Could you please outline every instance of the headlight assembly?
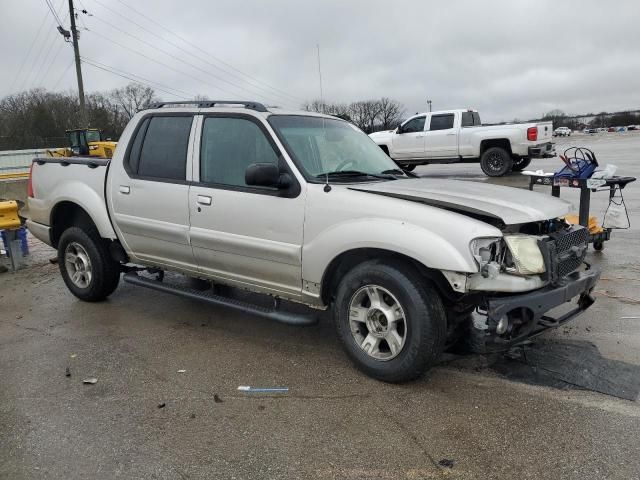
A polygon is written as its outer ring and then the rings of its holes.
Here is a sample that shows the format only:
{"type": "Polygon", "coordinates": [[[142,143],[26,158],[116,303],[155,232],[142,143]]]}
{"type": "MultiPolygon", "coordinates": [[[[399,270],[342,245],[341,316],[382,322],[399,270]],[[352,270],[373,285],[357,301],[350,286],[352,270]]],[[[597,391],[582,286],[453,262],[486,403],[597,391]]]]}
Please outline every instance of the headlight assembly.
{"type": "Polygon", "coordinates": [[[538,238],[533,236],[523,235],[507,235],[503,237],[511,255],[515,272],[523,275],[538,274],[545,272],[546,270],[543,257],[538,244],[538,238]]]}

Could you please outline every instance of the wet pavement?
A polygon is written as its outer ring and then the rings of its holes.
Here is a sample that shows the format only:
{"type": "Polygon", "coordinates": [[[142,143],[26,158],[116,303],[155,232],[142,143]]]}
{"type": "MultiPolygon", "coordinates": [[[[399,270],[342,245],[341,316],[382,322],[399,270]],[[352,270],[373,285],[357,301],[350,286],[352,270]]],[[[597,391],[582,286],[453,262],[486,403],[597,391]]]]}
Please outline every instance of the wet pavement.
{"type": "MultiPolygon", "coordinates": [[[[638,398],[640,362],[640,184],[631,184],[624,193],[634,229],[616,232],[601,254],[590,249],[587,260],[603,269],[595,306],[570,324],[540,337],[534,344],[501,357],[444,355],[443,362],[420,381],[403,385],[386,385],[363,376],[350,365],[325,314],[318,326],[299,328],[281,325],[123,283],[107,302],[96,304],[81,303],[67,292],[46,246],[33,241],[29,269],[0,275],[0,478],[107,478],[344,478],[348,479],[511,478],[625,479],[640,478],[640,405],[638,398]],[[237,391],[238,385],[289,387],[288,394],[248,394],[237,391]],[[97,384],[82,384],[87,377],[96,377],[97,384]]],[[[593,147],[602,164],[615,163],[620,174],[640,176],[640,135],[631,133],[561,138],[558,143],[593,147]]],[[[418,167],[417,174],[526,187],[527,179],[519,174],[487,181],[476,164],[418,167]]],[[[602,216],[608,195],[599,192],[592,197],[592,214],[602,216]]],[[[557,171],[559,159],[535,160],[530,168],[557,171]]],[[[577,192],[563,192],[562,196],[577,203],[577,192]]]]}

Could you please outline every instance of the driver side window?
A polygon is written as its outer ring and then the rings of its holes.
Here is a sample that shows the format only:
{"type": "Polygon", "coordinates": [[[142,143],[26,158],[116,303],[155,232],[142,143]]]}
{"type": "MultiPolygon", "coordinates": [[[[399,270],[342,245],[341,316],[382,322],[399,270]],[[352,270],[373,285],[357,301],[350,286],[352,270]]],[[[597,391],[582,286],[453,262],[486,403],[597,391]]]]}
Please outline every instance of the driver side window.
{"type": "Polygon", "coordinates": [[[401,133],[410,133],[421,132],[424,130],[425,120],[426,116],[420,116],[422,117],[417,117],[404,124],[401,129],[401,133]]]}

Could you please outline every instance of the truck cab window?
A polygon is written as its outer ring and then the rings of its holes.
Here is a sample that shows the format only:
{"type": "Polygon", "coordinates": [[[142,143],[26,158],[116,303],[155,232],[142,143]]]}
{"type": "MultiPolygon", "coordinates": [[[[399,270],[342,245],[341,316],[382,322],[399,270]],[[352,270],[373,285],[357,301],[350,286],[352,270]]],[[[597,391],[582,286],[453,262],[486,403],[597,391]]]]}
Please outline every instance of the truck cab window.
{"type": "Polygon", "coordinates": [[[245,172],[248,166],[255,163],[278,163],[278,155],[258,125],[252,121],[242,118],[207,117],[204,121],[202,132],[200,160],[200,181],[205,183],[245,187],[245,172]]]}
{"type": "Polygon", "coordinates": [[[439,130],[444,130],[453,128],[454,122],[454,114],[453,113],[449,114],[432,115],[430,123],[430,131],[439,130]]]}
{"type": "MultiPolygon", "coordinates": [[[[187,150],[193,116],[154,116],[149,121],[139,154],[139,159],[130,157],[130,165],[138,161],[137,172],[139,176],[184,181],[186,177],[186,170],[187,150]]],[[[136,136],[130,155],[135,155],[138,140],[136,136]]]]}
{"type": "Polygon", "coordinates": [[[462,112],[461,125],[463,127],[481,126],[480,118],[478,112],[472,112],[466,111],[468,112],[462,112]]]}
{"type": "Polygon", "coordinates": [[[401,133],[411,133],[420,132],[424,130],[425,121],[426,117],[422,115],[421,117],[417,117],[409,121],[403,125],[401,129],[401,133]]]}

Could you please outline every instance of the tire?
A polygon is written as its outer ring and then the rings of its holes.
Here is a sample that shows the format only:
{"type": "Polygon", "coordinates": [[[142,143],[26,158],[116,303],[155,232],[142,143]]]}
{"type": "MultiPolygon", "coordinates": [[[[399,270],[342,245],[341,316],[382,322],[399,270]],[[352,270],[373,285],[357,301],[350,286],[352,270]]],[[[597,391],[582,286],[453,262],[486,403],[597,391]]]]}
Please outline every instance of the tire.
{"type": "Polygon", "coordinates": [[[401,167],[402,169],[410,172],[416,169],[417,165],[416,164],[413,164],[409,165],[401,165],[401,167]]]}
{"type": "Polygon", "coordinates": [[[410,265],[385,263],[379,260],[371,260],[355,267],[345,275],[339,285],[333,306],[334,320],[338,335],[346,352],[358,369],[373,378],[387,382],[404,382],[418,378],[437,361],[444,348],[446,336],[446,314],[440,297],[434,288],[419,275],[410,265]],[[382,309],[372,308],[372,298],[378,298],[382,309]],[[394,317],[393,321],[386,320],[394,317]]]}
{"type": "Polygon", "coordinates": [[[117,288],[120,278],[120,265],[111,258],[106,241],[101,238],[95,229],[84,230],[75,226],[69,228],[63,232],[58,243],[58,265],[64,281],[71,293],[83,301],[94,302],[101,301],[110,295],[117,288]]]}
{"type": "Polygon", "coordinates": [[[598,251],[602,251],[604,248],[604,242],[602,241],[597,241],[593,243],[593,246],[594,250],[598,251]]]}
{"type": "Polygon", "coordinates": [[[528,167],[531,162],[531,159],[526,157],[521,157],[514,161],[513,160],[513,164],[512,171],[521,171],[528,167]]]}
{"type": "Polygon", "coordinates": [[[507,151],[500,147],[490,147],[482,155],[480,162],[482,170],[487,176],[494,177],[498,177],[506,175],[511,171],[513,164],[510,154],[507,151]]]}

